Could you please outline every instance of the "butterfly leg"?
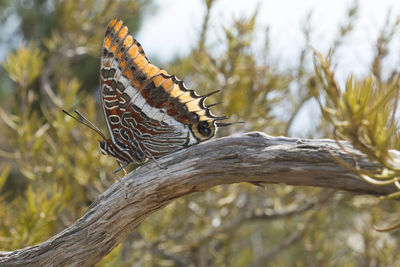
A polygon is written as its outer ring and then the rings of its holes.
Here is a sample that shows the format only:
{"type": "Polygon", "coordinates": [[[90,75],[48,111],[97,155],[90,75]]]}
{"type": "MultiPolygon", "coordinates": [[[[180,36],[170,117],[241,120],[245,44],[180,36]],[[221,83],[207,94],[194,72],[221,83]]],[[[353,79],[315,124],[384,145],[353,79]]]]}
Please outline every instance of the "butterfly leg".
{"type": "Polygon", "coordinates": [[[115,171],[117,172],[121,170],[121,167],[125,175],[127,175],[127,173],[125,169],[125,167],[130,163],[126,163],[124,164],[118,160],[117,161],[118,166],[119,164],[119,168],[115,171]]]}
{"type": "Polygon", "coordinates": [[[126,174],[127,174],[125,169],[124,168],[128,166],[130,162],[123,163],[117,160],[117,162],[120,167],[114,171],[113,172],[113,173],[115,177],[120,183],[122,185],[125,192],[125,197],[127,200],[127,189],[126,185],[117,174],[119,171],[123,170],[126,176],[126,174]]]}
{"type": "Polygon", "coordinates": [[[160,169],[167,169],[167,167],[161,166],[151,153],[150,153],[146,151],[145,152],[146,156],[152,159],[160,169]]]}

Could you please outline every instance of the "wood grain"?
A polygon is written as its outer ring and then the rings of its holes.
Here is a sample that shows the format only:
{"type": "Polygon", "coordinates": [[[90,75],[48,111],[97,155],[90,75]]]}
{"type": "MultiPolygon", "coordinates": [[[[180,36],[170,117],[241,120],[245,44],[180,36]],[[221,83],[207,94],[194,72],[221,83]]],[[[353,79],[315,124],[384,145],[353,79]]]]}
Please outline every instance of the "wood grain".
{"type": "MultiPolygon", "coordinates": [[[[0,266],[92,266],[119,244],[148,216],[176,199],[194,192],[203,191],[217,185],[244,182],[253,182],[271,184],[281,184],[322,187],[349,191],[355,193],[379,196],[397,191],[393,186],[376,186],[367,183],[338,164],[329,151],[348,163],[354,165],[355,159],[340,150],[333,140],[312,140],[282,137],[272,137],[256,131],[203,143],[159,159],[158,163],[169,168],[159,169],[154,162],[147,163],[126,176],[124,180],[127,187],[128,199],[119,183],[114,184],[94,201],[82,217],[68,228],[41,244],[9,252],[0,252],[0,266]]],[[[377,167],[359,154],[357,162],[361,168],[372,169],[377,167]]],[[[342,145],[357,154],[345,141],[342,145]]],[[[400,160],[400,154],[394,151],[395,160],[400,160]]]]}

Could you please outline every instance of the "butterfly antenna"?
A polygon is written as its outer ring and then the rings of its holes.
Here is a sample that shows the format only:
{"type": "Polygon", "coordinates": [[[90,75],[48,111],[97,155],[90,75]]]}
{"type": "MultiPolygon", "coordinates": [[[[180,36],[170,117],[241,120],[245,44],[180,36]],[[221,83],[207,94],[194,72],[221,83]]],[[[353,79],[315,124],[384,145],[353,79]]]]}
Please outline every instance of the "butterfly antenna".
{"type": "Polygon", "coordinates": [[[207,105],[207,106],[205,107],[210,108],[214,106],[222,104],[224,102],[218,102],[216,103],[207,105]]]}
{"type": "Polygon", "coordinates": [[[74,116],[68,112],[64,110],[63,111],[63,112],[77,121],[82,124],[86,126],[94,131],[98,134],[104,139],[106,139],[104,134],[92,123],[84,116],[79,112],[76,110],[75,109],[75,113],[77,113],[79,117],[80,118],[78,118],[74,116]]]}
{"type": "Polygon", "coordinates": [[[222,90],[217,90],[212,92],[211,92],[207,94],[201,96],[202,98],[206,98],[210,96],[220,92],[222,90]]]}
{"type": "Polygon", "coordinates": [[[216,121],[221,120],[225,120],[229,118],[226,116],[221,116],[219,117],[214,117],[213,119],[216,121]]]}
{"type": "Polygon", "coordinates": [[[236,124],[243,123],[245,122],[241,121],[238,121],[240,122],[236,122],[224,123],[216,122],[216,125],[219,127],[225,127],[236,124]]]}

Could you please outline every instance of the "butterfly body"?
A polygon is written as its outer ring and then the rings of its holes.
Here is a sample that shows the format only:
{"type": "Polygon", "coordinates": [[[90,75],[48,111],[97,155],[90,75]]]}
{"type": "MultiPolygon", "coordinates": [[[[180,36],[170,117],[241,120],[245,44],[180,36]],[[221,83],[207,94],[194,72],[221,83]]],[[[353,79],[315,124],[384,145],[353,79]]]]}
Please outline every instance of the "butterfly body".
{"type": "Polygon", "coordinates": [[[123,141],[114,141],[110,138],[108,139],[98,140],[101,152],[105,155],[110,155],[116,158],[119,163],[126,165],[133,162],[136,163],[140,163],[144,162],[146,158],[145,153],[139,146],[137,142],[133,139],[130,143],[123,141]]]}
{"type": "Polygon", "coordinates": [[[174,76],[159,68],[149,62],[140,44],[128,33],[128,29],[121,20],[115,19],[109,23],[106,31],[102,49],[100,72],[100,90],[103,109],[110,137],[99,141],[100,148],[103,153],[115,157],[120,165],[126,165],[131,162],[141,163],[150,158],[154,159],[209,139],[215,134],[218,125],[217,121],[227,118],[214,116],[204,102],[207,97],[215,92],[201,97],[193,90],[187,89],[183,82],[174,76]]]}

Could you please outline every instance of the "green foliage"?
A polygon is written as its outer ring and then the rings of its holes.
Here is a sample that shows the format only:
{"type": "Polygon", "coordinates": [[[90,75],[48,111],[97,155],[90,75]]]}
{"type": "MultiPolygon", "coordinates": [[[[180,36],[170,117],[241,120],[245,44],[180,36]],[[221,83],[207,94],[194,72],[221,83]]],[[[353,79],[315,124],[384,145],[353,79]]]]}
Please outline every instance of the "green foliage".
{"type": "Polygon", "coordinates": [[[4,69],[8,72],[9,77],[15,82],[22,88],[25,88],[35,80],[39,75],[41,73],[44,62],[44,55],[36,45],[30,43],[28,47],[23,44],[22,43],[19,49],[16,53],[10,53],[3,64],[4,69]]]}
{"type": "MultiPolygon", "coordinates": [[[[360,170],[356,167],[346,166],[353,170],[366,180],[377,185],[394,184],[398,187],[399,167],[393,160],[390,151],[392,149],[399,149],[400,141],[400,136],[398,132],[398,122],[396,118],[397,107],[399,100],[399,86],[400,76],[393,76],[387,83],[378,83],[375,78],[371,75],[365,78],[362,82],[352,75],[347,79],[345,91],[341,89],[334,77],[334,72],[330,69],[331,62],[331,58],[325,59],[321,54],[315,53],[315,71],[321,85],[326,93],[326,100],[324,105],[318,97],[325,118],[333,125],[335,132],[338,141],[344,139],[349,141],[359,150],[368,156],[370,160],[376,161],[382,164],[382,168],[376,174],[369,171],[360,170]]],[[[397,193],[391,196],[399,196],[397,193]]]]}
{"type": "MultiPolygon", "coordinates": [[[[205,36],[207,37],[209,13],[213,5],[209,5],[200,36],[198,47],[193,50],[190,57],[178,59],[168,67],[171,73],[185,77],[190,84],[194,84],[200,93],[209,92],[218,89],[221,93],[214,96],[210,102],[223,102],[221,107],[216,107],[217,112],[228,116],[235,120],[243,119],[246,123],[244,127],[248,130],[260,130],[272,133],[283,133],[285,122],[271,112],[277,103],[281,102],[288,93],[289,84],[293,81],[292,74],[278,71],[272,62],[260,62],[259,55],[254,54],[252,45],[255,35],[255,24],[257,13],[249,18],[235,18],[231,25],[224,27],[222,42],[218,45],[223,49],[217,56],[212,53],[212,46],[207,46],[205,36]]],[[[222,135],[227,135],[228,131],[235,132],[244,125],[222,130],[222,135]]],[[[268,49],[262,51],[261,58],[268,58],[268,49]]],[[[266,39],[266,49],[269,43],[266,39]]]]}
{"type": "MultiPolygon", "coordinates": [[[[99,5],[99,1],[58,1],[46,7],[54,10],[46,13],[40,1],[32,1],[32,8],[38,7],[38,13],[34,15],[35,11],[25,9],[23,1],[13,1],[9,3],[10,10],[23,21],[21,29],[32,29],[27,33],[22,32],[28,40],[15,51],[8,54],[2,65],[2,70],[14,83],[12,88],[5,88],[7,80],[0,89],[5,97],[1,99],[0,118],[1,138],[0,151],[2,166],[8,166],[1,171],[0,182],[1,190],[0,203],[0,250],[13,250],[41,242],[67,227],[81,216],[91,202],[115,180],[112,173],[116,166],[115,162],[101,156],[93,132],[77,129],[76,122],[65,116],[61,109],[75,106],[81,103],[86,104],[80,109],[91,121],[96,122],[96,114],[100,114],[98,104],[88,93],[96,89],[97,83],[90,80],[98,81],[97,55],[106,22],[117,14],[127,12],[123,5],[139,17],[139,11],[146,7],[151,1],[146,1],[126,2],[103,1],[104,6],[99,5]],[[42,12],[47,21],[35,16],[42,12]],[[76,68],[77,64],[88,68],[76,68]],[[91,55],[92,51],[96,56],[96,60],[91,55]],[[58,19],[59,23],[49,23],[58,19]],[[82,91],[83,86],[87,92],[82,91]],[[38,34],[32,34],[37,30],[38,34]]],[[[118,249],[105,262],[118,258],[118,249]]],[[[137,28],[140,20],[136,20],[136,26],[132,25],[131,29],[137,28]]],[[[131,21],[136,19],[133,14],[131,21]]]]}
{"type": "MultiPolygon", "coordinates": [[[[49,237],[64,226],[59,224],[67,218],[74,220],[85,208],[89,199],[93,198],[93,193],[85,192],[88,186],[97,186],[104,190],[104,186],[100,185],[98,180],[91,183],[92,176],[88,175],[88,170],[92,170],[92,174],[98,176],[99,172],[93,171],[93,158],[100,166],[99,152],[94,141],[76,152],[70,149],[73,139],[68,134],[74,126],[72,122],[64,116],[57,107],[49,108],[36,102],[38,98],[37,93],[28,85],[34,82],[34,78],[23,71],[13,71],[17,69],[9,64],[18,64],[9,60],[24,55],[25,60],[32,61],[41,54],[38,49],[31,46],[31,53],[23,46],[17,51],[9,56],[5,67],[9,74],[14,77],[18,84],[16,88],[13,106],[18,107],[13,114],[0,109],[3,133],[13,150],[12,156],[21,176],[14,175],[13,179],[19,180],[26,188],[22,194],[12,195],[10,191],[6,191],[7,201],[3,200],[2,204],[8,212],[0,227],[2,237],[10,241],[2,244],[1,249],[16,249],[22,246],[32,245],[49,237]],[[80,166],[75,166],[77,159],[81,162],[80,166]],[[92,154],[90,163],[86,156],[92,154]],[[77,192],[76,196],[70,193],[77,192]]],[[[75,79],[67,81],[61,79],[58,84],[60,95],[67,105],[73,105],[80,83],[75,79]]],[[[40,73],[40,69],[43,64],[34,64],[30,66],[32,73],[40,73]]],[[[86,107],[88,111],[92,106],[92,113],[95,102],[88,100],[86,107]]]]}
{"type": "Polygon", "coordinates": [[[10,168],[10,166],[5,166],[7,167],[1,168],[3,169],[1,174],[0,177],[0,191],[1,191],[4,185],[7,180],[9,174],[10,168]]]}
{"type": "MultiPolygon", "coordinates": [[[[28,1],[1,2],[0,19],[3,23],[12,14],[22,21],[17,33],[25,40],[17,50],[9,53],[0,70],[1,107],[0,112],[0,177],[0,250],[11,250],[38,243],[66,228],[83,214],[89,204],[115,180],[112,174],[117,165],[112,158],[101,155],[94,132],[79,126],[76,122],[62,113],[62,109],[78,109],[106,133],[104,119],[98,100],[98,57],[106,22],[115,17],[124,19],[133,33],[140,28],[141,20],[151,3],[147,0],[133,1],[28,1]]],[[[177,266],[247,266],[267,257],[270,266],[311,266],[344,265],[348,266],[387,265],[399,262],[397,234],[385,235],[371,231],[371,226],[385,217],[393,221],[400,210],[397,204],[386,200],[380,203],[373,197],[358,197],[326,190],[278,185],[268,186],[265,190],[248,184],[218,187],[180,199],[146,219],[139,228],[101,262],[98,266],[177,266]]],[[[301,110],[319,96],[324,118],[318,128],[310,136],[328,136],[333,127],[338,137],[350,140],[373,160],[383,161],[386,171],[378,174],[365,173],[371,178],[398,177],[388,149],[399,149],[397,140],[395,112],[398,95],[398,79],[394,73],[385,81],[382,69],[398,24],[388,21],[376,43],[376,52],[371,68],[374,75],[363,79],[350,76],[344,91],[339,87],[330,66],[335,54],[326,59],[318,56],[314,71],[310,67],[311,43],[314,25],[311,12],[303,23],[302,30],[305,42],[293,67],[282,66],[277,59],[282,55],[272,50],[268,28],[265,32],[264,47],[256,50],[257,11],[252,16],[235,18],[223,24],[219,44],[209,44],[209,23],[216,0],[206,0],[204,4],[206,12],[197,43],[189,55],[172,60],[165,69],[183,79],[189,87],[205,93],[220,89],[221,93],[213,96],[209,103],[224,101],[221,105],[213,107],[213,113],[229,115],[232,122],[243,120],[245,123],[221,129],[220,136],[239,131],[261,130],[271,134],[290,134],[301,110]]],[[[356,2],[348,11],[331,46],[334,52],[338,50],[356,26],[358,6],[356,2]]]]}
{"type": "Polygon", "coordinates": [[[23,199],[19,197],[8,203],[1,203],[1,205],[7,206],[7,214],[2,214],[2,218],[5,218],[0,223],[1,234],[2,240],[0,249],[3,250],[16,249],[35,244],[43,240],[43,237],[47,237],[55,231],[59,212],[66,206],[67,200],[63,195],[63,192],[57,187],[52,188],[51,194],[38,187],[36,192],[31,186],[28,186],[23,199]]]}

